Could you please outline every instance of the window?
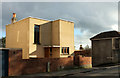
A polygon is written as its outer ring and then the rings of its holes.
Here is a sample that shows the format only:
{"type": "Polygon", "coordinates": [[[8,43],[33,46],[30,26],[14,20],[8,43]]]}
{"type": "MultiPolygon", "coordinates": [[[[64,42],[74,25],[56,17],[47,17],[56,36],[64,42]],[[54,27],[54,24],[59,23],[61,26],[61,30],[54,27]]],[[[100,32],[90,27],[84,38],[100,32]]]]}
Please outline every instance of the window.
{"type": "Polygon", "coordinates": [[[113,38],[112,41],[112,49],[118,49],[119,47],[119,39],[115,38],[113,38]]]}
{"type": "Polygon", "coordinates": [[[50,49],[50,56],[52,56],[52,46],[50,49]]]}
{"type": "Polygon", "coordinates": [[[69,47],[62,47],[62,54],[69,54],[69,47]]]}
{"type": "Polygon", "coordinates": [[[39,39],[40,27],[40,25],[35,25],[34,28],[34,43],[36,44],[40,44],[39,39]]]}

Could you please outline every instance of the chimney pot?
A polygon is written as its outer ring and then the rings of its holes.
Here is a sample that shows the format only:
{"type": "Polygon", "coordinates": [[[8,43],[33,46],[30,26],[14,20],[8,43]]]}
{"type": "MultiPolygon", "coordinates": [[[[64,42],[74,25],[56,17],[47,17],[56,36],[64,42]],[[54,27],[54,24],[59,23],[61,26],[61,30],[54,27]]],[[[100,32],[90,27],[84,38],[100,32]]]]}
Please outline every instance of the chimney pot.
{"type": "Polygon", "coordinates": [[[13,17],[16,17],[16,13],[13,13],[13,17]]]}
{"type": "Polygon", "coordinates": [[[13,13],[12,22],[13,23],[15,23],[17,21],[16,17],[16,13],[13,13]]]}

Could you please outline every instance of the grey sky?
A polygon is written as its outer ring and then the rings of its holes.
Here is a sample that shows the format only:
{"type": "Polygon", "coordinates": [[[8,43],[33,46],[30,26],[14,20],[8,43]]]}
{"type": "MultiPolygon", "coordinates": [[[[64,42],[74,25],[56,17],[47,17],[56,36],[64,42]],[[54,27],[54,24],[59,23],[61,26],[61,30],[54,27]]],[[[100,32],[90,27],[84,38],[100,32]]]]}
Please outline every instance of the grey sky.
{"type": "Polygon", "coordinates": [[[72,21],[75,23],[75,37],[74,35],[76,49],[78,49],[79,45],[81,44],[85,45],[84,46],[88,44],[90,45],[90,41],[89,38],[99,33],[100,32],[117,29],[118,23],[118,3],[116,2],[85,2],[87,3],[81,2],[45,2],[47,3],[39,2],[10,2],[6,3],[2,3],[2,20],[3,32],[3,36],[5,36],[5,25],[11,23],[12,14],[14,11],[17,15],[17,19],[19,20],[25,18],[29,16],[45,19],[52,20],[61,19],[59,18],[67,20],[72,21]]]}
{"type": "Polygon", "coordinates": [[[0,0],[3,2],[118,2],[120,0],[0,0]]]}

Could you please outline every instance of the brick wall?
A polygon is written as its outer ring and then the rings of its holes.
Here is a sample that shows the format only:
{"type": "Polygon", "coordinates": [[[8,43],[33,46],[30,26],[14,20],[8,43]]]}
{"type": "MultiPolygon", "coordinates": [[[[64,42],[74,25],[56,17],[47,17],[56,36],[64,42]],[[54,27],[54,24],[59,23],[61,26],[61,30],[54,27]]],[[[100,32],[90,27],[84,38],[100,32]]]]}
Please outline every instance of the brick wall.
{"type": "Polygon", "coordinates": [[[91,53],[92,55],[91,50],[92,49],[87,49],[89,50],[81,50],[83,51],[80,50],[74,51],[75,56],[78,55],[89,56],[89,57],[92,56],[91,53]]]}
{"type": "Polygon", "coordinates": [[[47,63],[50,62],[50,72],[59,70],[63,68],[69,68],[75,66],[73,65],[82,66],[85,68],[85,66],[91,67],[90,66],[92,61],[90,60],[92,60],[91,57],[86,57],[86,56],[84,57],[80,55],[76,55],[73,59],[73,56],[64,58],[38,58],[26,59],[22,59],[22,49],[9,49],[8,52],[9,58],[8,56],[9,61],[8,74],[10,76],[15,76],[28,74],[32,74],[36,73],[45,72],[47,71],[47,63]]]}
{"type": "Polygon", "coordinates": [[[14,76],[18,75],[31,74],[43,72],[46,72],[47,66],[46,66],[48,61],[49,63],[50,61],[50,71],[56,71],[60,69],[60,67],[65,67],[63,68],[72,67],[74,65],[73,62],[73,57],[63,58],[42,58],[28,59],[22,59],[22,50],[18,50],[14,51],[15,50],[10,50],[9,53],[9,70],[8,68],[9,72],[9,76],[14,76]]]}
{"type": "Polygon", "coordinates": [[[74,64],[81,67],[86,68],[92,68],[92,57],[85,57],[81,55],[76,55],[74,58],[74,64]]]}

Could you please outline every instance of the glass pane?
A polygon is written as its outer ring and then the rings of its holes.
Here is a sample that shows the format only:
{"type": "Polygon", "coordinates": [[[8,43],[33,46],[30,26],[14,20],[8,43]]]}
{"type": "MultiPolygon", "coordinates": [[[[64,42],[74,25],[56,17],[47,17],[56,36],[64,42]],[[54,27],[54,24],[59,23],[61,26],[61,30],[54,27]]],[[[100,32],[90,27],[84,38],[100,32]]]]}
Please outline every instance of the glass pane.
{"type": "Polygon", "coordinates": [[[64,53],[66,53],[66,48],[64,48],[64,53]]]}
{"type": "Polygon", "coordinates": [[[62,49],[62,54],[63,52],[63,47],[62,49]]]}
{"type": "Polygon", "coordinates": [[[39,25],[35,25],[34,30],[34,43],[39,43],[39,36],[40,26],[39,25]]]}
{"type": "Polygon", "coordinates": [[[67,53],[69,54],[69,46],[67,49],[67,53]]]}

